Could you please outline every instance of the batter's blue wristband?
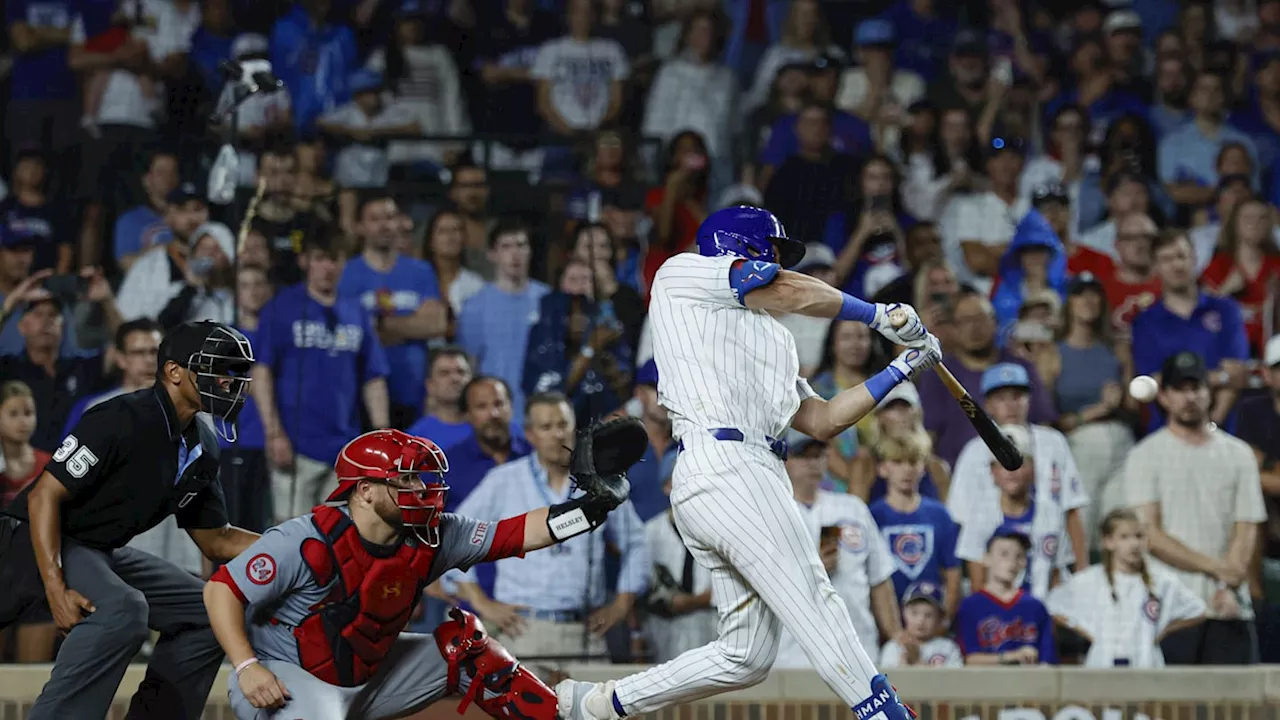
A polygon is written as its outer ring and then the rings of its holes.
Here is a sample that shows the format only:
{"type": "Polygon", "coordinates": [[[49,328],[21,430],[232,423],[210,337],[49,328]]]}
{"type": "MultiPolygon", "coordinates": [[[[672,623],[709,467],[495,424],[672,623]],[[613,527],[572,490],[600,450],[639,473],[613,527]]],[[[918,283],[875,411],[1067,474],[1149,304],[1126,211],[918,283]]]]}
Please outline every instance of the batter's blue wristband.
{"type": "Polygon", "coordinates": [[[875,305],[843,292],[843,304],[836,319],[857,321],[869,325],[874,321],[876,313],[875,305]]]}
{"type": "Polygon", "coordinates": [[[906,380],[905,376],[893,366],[889,366],[867,380],[865,386],[878,405],[890,393],[895,386],[906,380]]]}

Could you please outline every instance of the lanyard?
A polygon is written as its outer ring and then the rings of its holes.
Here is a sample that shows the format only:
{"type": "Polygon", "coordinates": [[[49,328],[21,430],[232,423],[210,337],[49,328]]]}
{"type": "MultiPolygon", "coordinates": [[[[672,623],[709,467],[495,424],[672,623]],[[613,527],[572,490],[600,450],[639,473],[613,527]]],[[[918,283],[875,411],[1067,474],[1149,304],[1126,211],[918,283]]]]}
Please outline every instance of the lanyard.
{"type": "Polygon", "coordinates": [[[531,475],[534,484],[547,507],[556,503],[549,493],[549,483],[547,475],[545,471],[537,461],[536,457],[536,453],[531,453],[528,457],[531,475]]]}

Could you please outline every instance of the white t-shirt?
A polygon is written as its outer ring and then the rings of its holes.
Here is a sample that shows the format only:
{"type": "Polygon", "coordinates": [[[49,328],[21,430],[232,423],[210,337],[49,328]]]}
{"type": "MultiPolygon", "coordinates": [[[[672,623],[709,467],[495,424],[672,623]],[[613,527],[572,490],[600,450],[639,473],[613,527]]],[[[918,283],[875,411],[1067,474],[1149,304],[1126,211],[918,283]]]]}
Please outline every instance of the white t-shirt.
{"type": "Polygon", "coordinates": [[[544,43],[539,50],[531,74],[534,79],[550,82],[550,102],[560,116],[572,128],[578,130],[595,130],[600,124],[608,109],[611,88],[615,82],[621,82],[629,76],[629,64],[624,51],[616,41],[603,38],[592,38],[584,42],[567,36],[544,43]]]}
{"type": "MultiPolygon", "coordinates": [[[[895,567],[894,559],[866,504],[856,496],[819,490],[812,506],[797,503],[800,514],[809,527],[814,544],[818,546],[822,527],[837,526],[841,528],[839,560],[831,581],[837,593],[846,605],[859,640],[873,663],[880,645],[877,627],[870,601],[872,588],[890,580],[895,567]]],[[[781,636],[778,655],[774,667],[781,669],[810,668],[811,664],[795,638],[784,628],[781,636]]]]}
{"type": "Polygon", "coordinates": [[[1097,668],[1114,667],[1117,660],[1127,660],[1130,668],[1158,668],[1166,665],[1157,639],[1171,623],[1203,616],[1207,610],[1204,601],[1171,574],[1161,570],[1150,571],[1151,587],[1145,585],[1140,575],[1113,573],[1112,585],[1103,566],[1095,565],[1074,576],[1050,592],[1046,605],[1050,613],[1093,639],[1083,666],[1097,668]]]}
{"type": "MultiPolygon", "coordinates": [[[[1031,595],[1043,601],[1047,597],[1055,570],[1064,578],[1068,576],[1075,556],[1066,533],[1064,510],[1056,503],[1035,498],[1032,503],[1029,519],[1016,523],[1016,528],[1030,538],[1031,544],[1026,571],[1015,583],[1027,587],[1031,595]]],[[[994,503],[983,508],[961,526],[956,547],[956,556],[965,561],[982,563],[989,540],[1006,521],[998,499],[994,503]]]]}
{"type": "MultiPolygon", "coordinates": [[[[942,667],[964,667],[963,655],[958,645],[951,639],[944,637],[936,637],[921,644],[919,660],[915,666],[942,667]]],[[[879,668],[886,669],[907,666],[905,649],[895,640],[890,640],[884,644],[877,664],[879,668]]]]}
{"type": "MultiPolygon", "coordinates": [[[[707,257],[683,252],[667,260],[657,272],[652,289],[649,319],[653,342],[653,353],[659,372],[659,402],[670,411],[674,437],[690,442],[711,439],[705,429],[730,427],[780,438],[804,399],[818,396],[799,374],[799,363],[794,338],[784,325],[764,310],[750,310],[739,302],[736,289],[730,286],[730,268],[739,258],[729,256],[707,257]]],[[[753,261],[767,273],[768,263],[753,261]]]]}
{"type": "MultiPolygon", "coordinates": [[[[1052,502],[1061,506],[1064,512],[1088,506],[1089,499],[1066,437],[1056,429],[1039,425],[1030,425],[1035,471],[1036,500],[1052,502]]],[[[991,472],[990,451],[980,438],[974,438],[965,445],[956,461],[946,505],[956,524],[964,525],[972,518],[987,512],[987,508],[998,502],[1000,494],[991,472]]]]}
{"type": "MultiPolygon", "coordinates": [[[[343,148],[338,152],[335,162],[334,181],[342,188],[358,188],[381,187],[387,183],[390,163],[386,149],[377,146],[354,143],[343,148]]],[[[371,118],[353,102],[347,103],[327,113],[322,117],[323,121],[350,128],[371,129],[415,125],[417,121],[414,113],[394,100],[384,103],[381,112],[371,118]]]]}
{"type": "MultiPolygon", "coordinates": [[[[718,615],[713,607],[677,617],[665,618],[651,615],[646,618],[645,629],[653,646],[655,662],[660,663],[670,660],[685,651],[707,644],[716,638],[718,615]]],[[[645,535],[651,560],[655,567],[662,565],[676,582],[681,582],[687,550],[673,523],[669,512],[664,512],[645,523],[645,535]]],[[[692,594],[702,594],[711,587],[710,571],[695,562],[693,566],[692,594]]]]}
{"type": "Polygon", "coordinates": [[[1017,225],[1030,208],[1026,198],[1019,197],[1011,206],[990,191],[980,193],[953,197],[943,213],[939,223],[945,253],[949,263],[956,272],[962,282],[968,282],[984,293],[989,292],[992,285],[991,278],[979,276],[969,269],[964,258],[962,242],[977,242],[994,246],[1006,244],[1012,239],[1017,225]]]}
{"type": "MultiPolygon", "coordinates": [[[[471,127],[467,116],[465,99],[461,95],[458,70],[449,50],[440,44],[403,47],[406,76],[399,81],[396,97],[397,104],[412,112],[425,135],[440,136],[462,136],[470,133],[471,127]]],[[[440,162],[451,145],[424,141],[397,141],[388,144],[387,153],[392,163],[403,163],[425,160],[440,162]]],[[[367,68],[383,74],[386,70],[385,49],[377,48],[365,63],[367,68]]]]}

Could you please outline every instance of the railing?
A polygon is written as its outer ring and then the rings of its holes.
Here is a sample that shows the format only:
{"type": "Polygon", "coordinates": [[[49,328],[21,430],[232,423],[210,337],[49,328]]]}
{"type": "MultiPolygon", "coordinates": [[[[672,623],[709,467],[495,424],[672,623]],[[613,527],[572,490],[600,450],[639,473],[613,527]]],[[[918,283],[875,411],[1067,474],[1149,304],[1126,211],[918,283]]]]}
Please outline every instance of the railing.
{"type": "MultiPolygon", "coordinates": [[[[1128,670],[974,668],[954,669],[902,669],[892,672],[893,683],[925,720],[1280,720],[1280,666],[1255,666],[1242,668],[1170,668],[1156,671],[1128,670]]],[[[853,720],[852,712],[841,704],[813,672],[781,670],[756,687],[651,714],[661,720],[853,720]]],[[[48,665],[4,665],[0,667],[0,720],[21,720],[49,674],[48,665]]],[[[203,720],[234,720],[224,696],[229,669],[225,667],[212,692],[203,720]]],[[[643,668],[624,666],[587,665],[570,668],[572,676],[586,680],[609,680],[643,668]]],[[[122,684],[111,720],[121,719],[129,696],[141,679],[144,667],[134,664],[122,684]]],[[[411,720],[451,720],[456,718],[456,700],[448,698],[411,720]]],[[[472,707],[464,720],[480,720],[489,716],[472,707]]]]}

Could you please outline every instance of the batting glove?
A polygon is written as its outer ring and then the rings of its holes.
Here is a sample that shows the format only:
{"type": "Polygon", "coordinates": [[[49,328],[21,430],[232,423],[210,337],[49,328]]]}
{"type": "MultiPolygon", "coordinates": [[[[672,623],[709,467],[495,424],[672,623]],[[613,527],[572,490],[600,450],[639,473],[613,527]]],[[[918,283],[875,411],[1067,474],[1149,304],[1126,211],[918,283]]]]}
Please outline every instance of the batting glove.
{"type": "Polygon", "coordinates": [[[889,304],[877,303],[875,307],[875,316],[869,326],[894,344],[906,346],[910,348],[924,348],[927,344],[925,340],[927,331],[915,309],[909,305],[898,303],[889,304]],[[906,321],[900,327],[895,327],[890,318],[890,313],[896,314],[900,313],[906,316],[906,321]]]}
{"type": "Polygon", "coordinates": [[[891,362],[890,366],[902,374],[904,378],[911,379],[918,374],[935,366],[941,360],[942,354],[941,346],[937,337],[930,333],[925,333],[921,343],[924,347],[914,347],[907,349],[891,362]]]}

